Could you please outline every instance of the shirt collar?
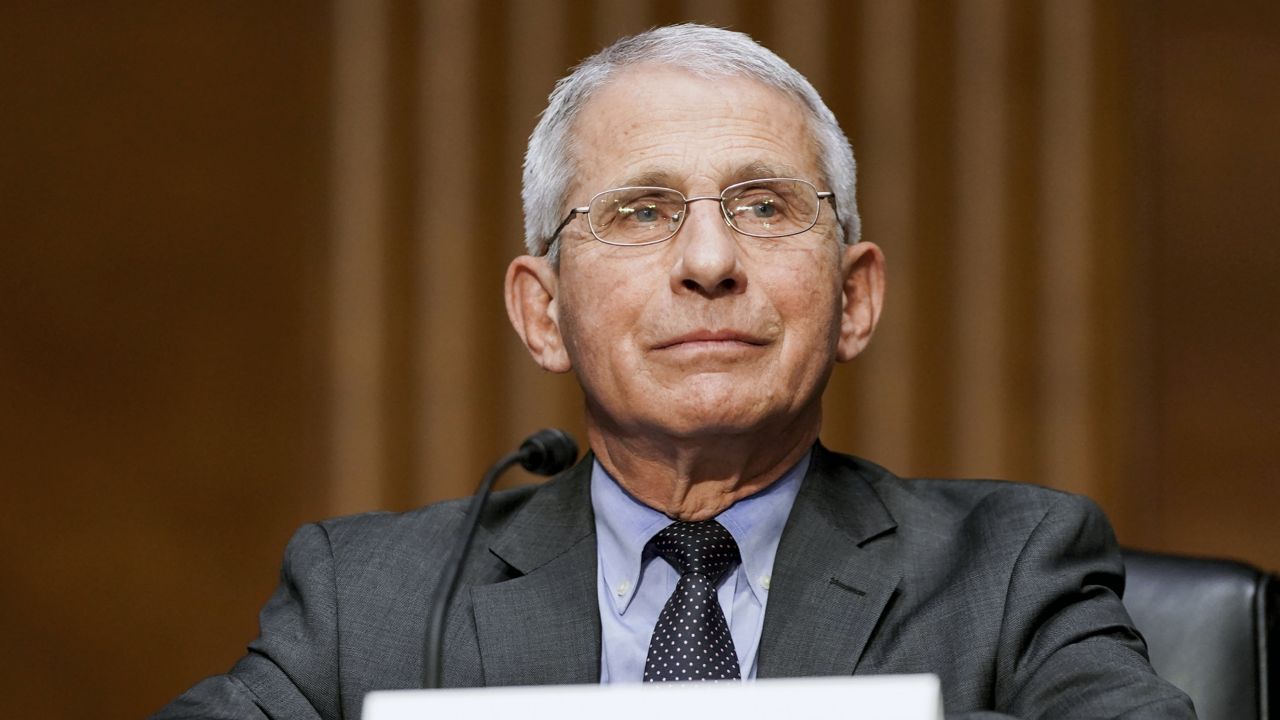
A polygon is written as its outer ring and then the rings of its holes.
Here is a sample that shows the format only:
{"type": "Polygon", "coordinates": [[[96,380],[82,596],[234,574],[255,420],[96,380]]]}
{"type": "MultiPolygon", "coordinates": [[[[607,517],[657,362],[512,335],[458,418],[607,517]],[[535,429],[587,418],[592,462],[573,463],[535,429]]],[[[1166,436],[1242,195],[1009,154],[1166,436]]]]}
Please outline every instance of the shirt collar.
{"type": "MultiPolygon", "coordinates": [[[[591,494],[596,526],[600,569],[615,610],[619,614],[624,614],[633,597],[641,574],[644,548],[653,535],[673,521],[669,517],[633,498],[608,473],[596,459],[592,467],[591,494]]],[[[737,542],[750,588],[761,605],[765,604],[773,564],[782,531],[813,455],[809,452],[780,478],[764,489],[737,502],[716,517],[737,542]]]]}

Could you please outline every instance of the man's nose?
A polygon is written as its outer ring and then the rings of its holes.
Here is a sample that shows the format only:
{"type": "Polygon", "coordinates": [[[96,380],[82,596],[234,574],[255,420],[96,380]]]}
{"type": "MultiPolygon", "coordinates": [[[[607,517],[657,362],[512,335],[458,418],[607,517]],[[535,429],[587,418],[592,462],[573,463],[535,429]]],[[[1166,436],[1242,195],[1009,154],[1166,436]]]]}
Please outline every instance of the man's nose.
{"type": "Polygon", "coordinates": [[[686,217],[673,241],[677,248],[676,261],[672,268],[671,282],[673,292],[693,292],[710,297],[742,292],[746,286],[746,277],[740,261],[740,248],[735,232],[724,220],[718,197],[710,198],[691,198],[686,207],[686,217]]]}

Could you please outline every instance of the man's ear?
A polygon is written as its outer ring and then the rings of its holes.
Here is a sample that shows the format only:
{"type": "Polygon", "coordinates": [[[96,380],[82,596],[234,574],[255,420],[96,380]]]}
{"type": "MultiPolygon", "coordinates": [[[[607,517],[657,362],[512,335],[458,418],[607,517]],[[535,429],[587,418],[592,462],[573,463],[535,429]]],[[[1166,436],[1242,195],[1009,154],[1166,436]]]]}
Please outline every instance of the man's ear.
{"type": "Polygon", "coordinates": [[[840,335],[837,347],[837,361],[848,362],[862,352],[869,342],[880,317],[885,291],[885,279],[884,256],[879,247],[870,242],[860,242],[844,248],[842,259],[843,299],[840,335]]]}
{"type": "Polygon", "coordinates": [[[505,279],[505,300],[510,322],[535,361],[545,370],[558,373],[569,372],[571,365],[560,330],[557,312],[558,274],[546,258],[524,255],[514,259],[509,265],[505,279]]]}

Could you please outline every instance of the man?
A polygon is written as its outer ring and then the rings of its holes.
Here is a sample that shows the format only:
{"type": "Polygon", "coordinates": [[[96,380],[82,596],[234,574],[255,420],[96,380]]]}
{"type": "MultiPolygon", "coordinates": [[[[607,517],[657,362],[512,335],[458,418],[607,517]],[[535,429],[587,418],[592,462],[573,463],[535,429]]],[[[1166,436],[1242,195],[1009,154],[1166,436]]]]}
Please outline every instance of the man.
{"type": "MultiPolygon", "coordinates": [[[[804,78],[744,35],[700,26],[675,26],[620,41],[584,63],[558,85],[529,145],[524,190],[528,254],[512,261],[505,282],[511,321],[537,364],[552,372],[574,372],[583,387],[591,455],[544,486],[499,492],[482,522],[479,551],[469,560],[445,635],[444,685],[461,686],[924,672],[939,674],[951,713],[997,711],[1024,718],[1194,717],[1187,697],[1156,677],[1119,598],[1123,570],[1111,531],[1096,506],[1079,497],[1010,483],[903,480],[870,463],[828,451],[817,444],[822,392],[835,363],[852,360],[868,345],[881,311],[885,266],[880,248],[859,238],[852,153],[833,116],[804,78]]],[[[160,717],[357,717],[366,691],[419,686],[427,606],[461,519],[461,504],[446,503],[405,514],[373,514],[308,525],[289,544],[280,588],[261,614],[262,633],[229,674],[205,680],[160,713],[160,717]]]]}

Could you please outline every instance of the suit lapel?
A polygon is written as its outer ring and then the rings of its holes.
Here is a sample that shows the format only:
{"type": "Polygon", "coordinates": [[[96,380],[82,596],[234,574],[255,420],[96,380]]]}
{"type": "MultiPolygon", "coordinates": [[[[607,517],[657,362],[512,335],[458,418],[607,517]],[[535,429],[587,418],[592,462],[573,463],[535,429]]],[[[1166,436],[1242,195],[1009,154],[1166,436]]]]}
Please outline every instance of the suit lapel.
{"type": "Polygon", "coordinates": [[[782,535],[775,562],[759,653],[758,677],[786,677],[851,674],[898,583],[901,572],[891,557],[892,531],[897,526],[870,484],[848,460],[832,454],[819,445],[782,535]]]}
{"type": "Polygon", "coordinates": [[[519,685],[576,683],[593,683],[599,681],[600,629],[597,593],[597,554],[589,491],[592,457],[590,453],[569,472],[543,486],[494,538],[489,551],[509,566],[518,576],[508,581],[473,587],[471,594],[485,685],[519,685]]]}

